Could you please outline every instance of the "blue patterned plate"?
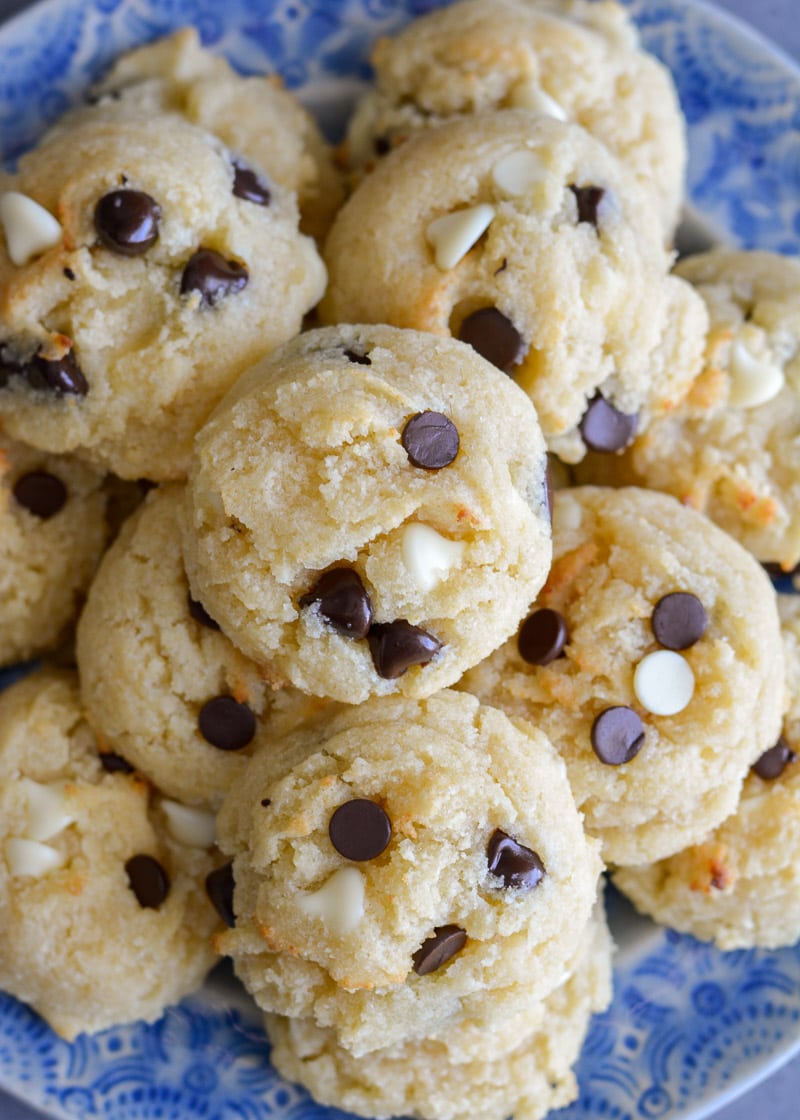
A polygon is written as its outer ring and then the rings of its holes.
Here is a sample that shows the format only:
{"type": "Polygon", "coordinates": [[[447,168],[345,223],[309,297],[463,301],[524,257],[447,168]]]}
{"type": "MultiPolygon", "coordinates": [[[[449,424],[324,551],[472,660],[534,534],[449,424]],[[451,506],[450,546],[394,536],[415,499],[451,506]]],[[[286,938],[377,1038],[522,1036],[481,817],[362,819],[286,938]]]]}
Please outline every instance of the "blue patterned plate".
{"type": "MultiPolygon", "coordinates": [[[[579,1066],[580,1100],[556,1116],[561,1120],[699,1120],[800,1047],[800,946],[780,951],[721,952],[638,919],[619,898],[612,900],[612,921],[619,944],[614,1004],[593,1023],[579,1066]]],[[[118,52],[193,21],[206,41],[244,71],[278,70],[333,131],[369,73],[365,61],[371,41],[436,4],[434,0],[160,0],[48,0],[0,29],[0,151],[9,160],[35,138],[118,52]]],[[[168,1012],[157,1025],[121,1027],[69,1045],[57,1038],[32,1012],[11,998],[0,995],[0,1086],[56,1118],[131,1120],[337,1120],[338,1114],[315,1106],[303,1092],[280,1081],[269,1065],[258,1014],[223,964],[199,993],[168,1012]]],[[[800,252],[800,71],[775,49],[711,7],[682,0],[633,0],[631,6],[647,45],[673,69],[689,123],[691,147],[690,184],[692,203],[703,224],[732,243],[789,252],[800,252]]]]}

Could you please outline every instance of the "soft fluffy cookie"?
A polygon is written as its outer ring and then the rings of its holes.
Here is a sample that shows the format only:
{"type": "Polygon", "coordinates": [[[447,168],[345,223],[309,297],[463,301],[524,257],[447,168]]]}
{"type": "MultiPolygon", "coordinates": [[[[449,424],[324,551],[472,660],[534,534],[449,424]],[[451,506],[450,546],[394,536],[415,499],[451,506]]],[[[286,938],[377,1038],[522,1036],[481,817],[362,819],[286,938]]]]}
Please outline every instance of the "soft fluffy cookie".
{"type": "Polygon", "coordinates": [[[600,866],[595,845],[585,838],[560,759],[540,731],[515,726],[501,712],[480,706],[475,698],[445,690],[421,702],[398,697],[377,698],[294,733],[275,749],[257,753],[226,799],[217,824],[221,847],[234,857],[236,926],[218,939],[218,949],[232,955],[237,972],[261,1007],[335,1029],[341,1044],[356,1054],[432,1033],[461,1018],[475,1019],[487,1029],[554,990],[581,937],[593,904],[600,866]]]}
{"type": "Polygon", "coordinates": [[[747,769],[779,736],[783,706],[784,661],[774,592],[764,571],[743,548],[699,514],[666,495],[644,490],[583,487],[556,493],[554,505],[554,562],[548,581],[518,635],[464,679],[460,685],[511,714],[529,719],[550,737],[566,761],[570,782],[590,833],[602,838],[605,861],[617,864],[643,863],[667,856],[700,839],[734,810],[747,769]]]}
{"type": "Polygon", "coordinates": [[[581,468],[581,478],[590,481],[643,485],[668,492],[706,514],[763,561],[790,571],[800,560],[800,261],[770,253],[717,250],[680,261],[677,272],[695,285],[708,307],[710,318],[704,368],[685,400],[671,412],[661,417],[620,457],[589,456],[581,468]]]}
{"type": "Polygon", "coordinates": [[[68,1039],[126,1021],[158,1019],[166,1006],[198,987],[214,960],[209,938],[219,922],[202,885],[212,867],[213,819],[161,798],[151,797],[146,783],[107,761],[105,768],[90,728],[82,718],[77,683],[72,674],[43,669],[0,694],[0,987],[34,1006],[58,1033],[68,1039]]]}
{"type": "Polygon", "coordinates": [[[506,1046],[498,1051],[494,1037],[471,1023],[455,1024],[440,1036],[378,1050],[357,1059],[338,1043],[334,1032],[317,1027],[309,1020],[294,1020],[267,1014],[266,1028],[272,1044],[271,1061],[284,1076],[306,1086],[318,1102],[369,1117],[413,1116],[426,1120],[503,1120],[511,1114],[518,1120],[540,1120],[552,1109],[562,1107],[577,1097],[577,1086],[570,1067],[577,1057],[592,1013],[606,1008],[611,996],[611,941],[603,914],[597,913],[569,969],[569,978],[530,1012],[511,1017],[503,1024],[506,1046]],[[475,1053],[472,1043],[479,1033],[483,1046],[475,1053]],[[463,1051],[458,1047],[463,1037],[468,1043],[463,1051]]]}
{"type": "Polygon", "coordinates": [[[274,183],[268,203],[252,201],[238,193],[234,159],[217,138],[176,116],[152,116],[141,119],[88,119],[56,131],[20,160],[18,174],[4,178],[0,209],[0,416],[9,434],[45,450],[76,453],[127,478],[171,479],[185,475],[194,433],[242,369],[301,329],[302,315],[318,300],[324,284],[324,269],[311,240],[298,233],[296,202],[288,191],[274,183]]]}
{"type": "Polygon", "coordinates": [[[324,248],[331,280],[320,310],[325,321],[386,322],[464,339],[507,373],[533,398],[549,449],[570,463],[580,460],[588,447],[608,452],[620,449],[646,427],[651,415],[673,406],[684,394],[701,364],[707,317],[702,300],[685,281],[667,273],[672,259],[663,246],[659,221],[650,197],[611,153],[579,126],[513,109],[455,120],[414,136],[390,155],[363,181],[339,213],[324,248]]]}
{"type": "Polygon", "coordinates": [[[717,944],[720,949],[728,950],[760,946],[771,948],[794,944],[800,937],[800,701],[800,597],[782,595],[780,603],[787,663],[787,680],[791,701],[781,738],[755,764],[745,782],[738,808],[720,827],[703,838],[702,842],[668,859],[641,867],[621,869],[615,877],[616,886],[642,911],[664,924],[717,944]]]}
{"type": "Polygon", "coordinates": [[[306,333],[243,376],[198,436],[184,534],[185,561],[194,593],[240,649],[258,662],[272,663],[292,684],[311,693],[357,704],[371,694],[427,695],[451,683],[511,634],[545,578],[551,553],[544,445],[532,406],[516,386],[467,347],[454,341],[382,326],[345,326],[306,333]]]}
{"type": "Polygon", "coordinates": [[[354,113],[344,150],[350,164],[363,169],[414,131],[433,127],[451,116],[515,106],[582,125],[624,162],[646,189],[656,197],[665,237],[670,237],[677,222],[682,199],[686,151],[685,128],[672,78],[666,68],[640,48],[637,31],[624,9],[616,3],[589,3],[584,0],[539,0],[464,0],[434,11],[413,22],[394,39],[380,39],[372,53],[377,89],[367,94],[354,113]]]}
{"type": "Polygon", "coordinates": [[[54,648],[76,616],[107,539],[105,475],[71,457],[47,455],[0,435],[0,666],[9,665],[54,648]]]}

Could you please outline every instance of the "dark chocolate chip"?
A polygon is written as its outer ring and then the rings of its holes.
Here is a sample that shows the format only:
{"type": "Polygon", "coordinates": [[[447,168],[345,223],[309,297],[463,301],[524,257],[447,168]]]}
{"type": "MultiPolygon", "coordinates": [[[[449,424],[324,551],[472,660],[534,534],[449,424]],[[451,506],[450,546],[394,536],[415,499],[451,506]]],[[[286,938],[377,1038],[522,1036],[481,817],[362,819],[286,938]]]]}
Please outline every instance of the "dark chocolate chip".
{"type": "Polygon", "coordinates": [[[591,730],[591,743],[597,757],[606,765],[618,765],[626,763],[635,757],[643,746],[645,734],[643,725],[638,714],[629,707],[615,706],[604,710],[595,720],[591,730]]]}
{"type": "Polygon", "coordinates": [[[161,864],[151,855],[139,854],[129,859],[125,865],[130,887],[142,908],[159,909],[169,893],[170,885],[169,877],[161,864]]]}
{"type": "Polygon", "coordinates": [[[362,638],[368,634],[373,615],[370,598],[357,572],[350,568],[333,568],[322,574],[311,590],[300,598],[298,605],[302,608],[317,603],[319,613],[337,632],[347,637],[362,638]]]}
{"type": "Polygon", "coordinates": [[[373,624],[368,632],[368,640],[372,657],[377,673],[385,679],[394,679],[404,674],[410,666],[427,664],[442,647],[442,643],[428,632],[401,619],[387,623],[373,624]]]}
{"type": "Polygon", "coordinates": [[[789,746],[785,739],[782,735],[773,747],[766,750],[752,766],[753,771],[764,780],[773,780],[779,777],[790,763],[796,760],[797,755],[789,746]]]}
{"type": "Polygon", "coordinates": [[[201,602],[193,598],[190,591],[187,596],[188,602],[188,609],[191,617],[201,625],[209,629],[217,631],[220,630],[220,626],[208,613],[201,602]]]}
{"type": "Polygon", "coordinates": [[[344,350],[344,355],[350,362],[370,366],[372,363],[368,355],[360,353],[348,348],[344,350]]]}
{"type": "Polygon", "coordinates": [[[263,798],[260,803],[262,807],[268,808],[267,807],[271,806],[272,802],[270,798],[263,798]]]}
{"type": "Polygon", "coordinates": [[[587,447],[591,450],[602,453],[611,453],[622,449],[628,445],[635,434],[638,422],[638,414],[625,414],[611,405],[598,391],[589,403],[579,424],[580,432],[587,447]]]}
{"type": "Polygon", "coordinates": [[[575,196],[578,212],[578,222],[591,224],[598,231],[598,208],[605,194],[605,189],[594,186],[581,187],[571,184],[569,188],[575,196]]]}
{"type": "Polygon", "coordinates": [[[76,281],[76,274],[72,269],[68,267],[64,267],[63,272],[64,276],[70,281],[76,281]]]}
{"type": "Polygon", "coordinates": [[[392,147],[391,139],[387,136],[383,135],[375,138],[373,142],[375,151],[378,156],[382,156],[388,154],[392,147]]]}
{"type": "Polygon", "coordinates": [[[434,972],[447,962],[462,949],[467,939],[466,932],[457,925],[451,924],[435,928],[432,936],[426,940],[412,957],[414,970],[418,975],[423,976],[434,972]]]}
{"type": "Polygon", "coordinates": [[[61,479],[43,471],[32,471],[20,477],[13,486],[13,493],[17,503],[41,520],[47,520],[62,510],[68,498],[67,488],[61,479]]]}
{"type": "Polygon", "coordinates": [[[233,905],[234,886],[233,865],[231,861],[215,869],[208,874],[205,880],[205,887],[208,898],[225,924],[230,928],[235,927],[235,915],[233,905]]]}
{"type": "Polygon", "coordinates": [[[470,314],[462,322],[458,335],[460,340],[472,346],[481,356],[506,373],[519,363],[524,355],[525,349],[522,337],[511,321],[494,307],[485,307],[470,314]]]}
{"type": "Polygon", "coordinates": [[[560,656],[568,639],[567,627],[564,618],[558,611],[548,608],[542,608],[535,611],[523,622],[518,635],[518,649],[523,660],[532,665],[546,665],[560,656]]]}
{"type": "Polygon", "coordinates": [[[392,833],[391,821],[382,807],[374,801],[363,798],[356,798],[344,803],[335,810],[329,821],[329,837],[334,848],[347,859],[360,862],[374,859],[382,853],[389,843],[392,833]]]}
{"type": "Polygon", "coordinates": [[[58,360],[49,360],[37,355],[20,371],[32,388],[63,395],[85,396],[90,388],[71,350],[58,360]]]}
{"type": "Polygon", "coordinates": [[[457,456],[460,445],[459,433],[454,423],[445,415],[436,411],[424,411],[414,415],[406,423],[401,436],[401,442],[408,455],[409,459],[414,466],[430,470],[439,470],[451,464],[457,456]]]}
{"type": "Polygon", "coordinates": [[[98,201],[94,215],[94,224],[100,240],[108,249],[125,256],[138,256],[150,249],[158,239],[161,210],[157,202],[144,191],[121,189],[107,193],[98,201]]]}
{"type": "Polygon", "coordinates": [[[247,285],[249,277],[247,268],[235,260],[226,260],[222,255],[211,249],[201,248],[195,252],[186,265],[182,275],[180,290],[183,295],[196,290],[201,294],[201,306],[211,307],[224,298],[241,290],[247,285]]]}
{"type": "Polygon", "coordinates": [[[255,171],[242,161],[234,160],[233,165],[234,173],[233,192],[234,196],[261,206],[268,206],[271,201],[271,193],[267,184],[255,171]]]}
{"type": "Polygon", "coordinates": [[[489,873],[502,879],[505,887],[527,892],[538,886],[545,874],[544,865],[536,852],[515,840],[502,830],[497,828],[490,839],[487,849],[487,858],[489,873]]]}
{"type": "Polygon", "coordinates": [[[687,649],[697,642],[705,633],[708,622],[706,611],[701,602],[694,594],[686,592],[674,592],[663,597],[657,602],[652,615],[651,624],[654,635],[659,643],[666,648],[675,651],[687,649]]]}
{"type": "Polygon", "coordinates": [[[134,772],[134,767],[122,756],[113,752],[104,751],[99,754],[101,764],[106,771],[110,773],[130,773],[134,772]]]}
{"type": "Polygon", "coordinates": [[[222,750],[233,751],[242,749],[248,745],[254,737],[256,729],[256,721],[253,712],[246,704],[236,701],[232,696],[220,695],[206,702],[200,710],[198,721],[200,733],[210,744],[222,750]]]}

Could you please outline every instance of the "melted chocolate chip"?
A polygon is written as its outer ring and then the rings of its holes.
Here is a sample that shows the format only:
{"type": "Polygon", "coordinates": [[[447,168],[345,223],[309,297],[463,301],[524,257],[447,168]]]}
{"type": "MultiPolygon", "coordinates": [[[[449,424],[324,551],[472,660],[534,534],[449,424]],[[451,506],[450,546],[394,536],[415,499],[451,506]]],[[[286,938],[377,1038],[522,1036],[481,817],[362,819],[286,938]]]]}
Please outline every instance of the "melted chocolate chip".
{"type": "Polygon", "coordinates": [[[219,631],[221,626],[210,616],[200,601],[193,598],[190,591],[187,596],[188,608],[191,617],[201,625],[212,630],[219,631]]]}
{"type": "Polygon", "coordinates": [[[161,210],[157,202],[145,192],[128,189],[121,189],[110,192],[102,197],[97,204],[94,215],[95,228],[103,245],[112,251],[125,256],[138,256],[150,249],[158,239],[161,210]]]}
{"type": "Polygon", "coordinates": [[[523,660],[532,665],[547,665],[561,655],[568,638],[567,628],[564,618],[558,611],[548,608],[542,608],[533,612],[523,623],[518,634],[518,649],[523,660]]]}
{"type": "Polygon", "coordinates": [[[235,884],[233,872],[233,865],[231,861],[215,869],[208,874],[205,880],[205,890],[209,899],[222,920],[230,929],[235,927],[235,915],[233,905],[233,897],[235,884]]]}
{"type": "Polygon", "coordinates": [[[638,414],[625,414],[609,403],[600,393],[596,393],[590,402],[579,424],[581,435],[587,447],[591,450],[602,453],[611,453],[626,447],[635,434],[638,422],[638,414]]]}
{"type": "Polygon", "coordinates": [[[600,761],[608,765],[620,765],[628,762],[637,755],[644,743],[644,727],[638,714],[629,707],[618,706],[605,709],[595,720],[591,730],[592,747],[600,761]]]}
{"type": "Polygon", "coordinates": [[[271,193],[267,184],[255,171],[242,161],[233,160],[234,178],[232,191],[235,196],[243,200],[262,206],[268,206],[271,201],[271,193]]]}
{"type": "Polygon", "coordinates": [[[344,355],[350,362],[370,366],[372,363],[368,355],[360,353],[348,348],[343,351],[344,355]]]}
{"type": "Polygon", "coordinates": [[[382,853],[389,843],[392,833],[392,826],[389,817],[380,805],[370,799],[358,798],[344,803],[335,810],[329,822],[329,836],[334,848],[347,859],[360,862],[374,859],[382,853]]]}
{"type": "Polygon", "coordinates": [[[605,194],[605,189],[594,186],[579,187],[571,183],[569,188],[575,196],[578,212],[578,222],[591,224],[598,231],[598,208],[605,194]]]}
{"type": "Polygon", "coordinates": [[[414,971],[421,976],[429,974],[437,970],[462,949],[467,939],[466,932],[457,925],[451,924],[435,928],[432,936],[426,940],[412,957],[414,971]]]}
{"type": "Polygon", "coordinates": [[[662,597],[657,603],[652,613],[651,624],[654,635],[659,643],[668,649],[677,651],[687,649],[697,642],[705,633],[708,622],[706,611],[701,602],[694,594],[685,592],[675,592],[662,597]]]}
{"type": "Polygon", "coordinates": [[[233,751],[242,749],[250,743],[254,736],[256,728],[256,721],[253,712],[246,704],[238,702],[232,696],[220,695],[210,700],[201,708],[198,719],[200,733],[210,744],[222,750],[233,751]]]}
{"type": "Polygon", "coordinates": [[[413,416],[406,422],[401,438],[402,445],[406,451],[411,462],[415,466],[430,470],[439,470],[451,464],[457,456],[460,445],[459,433],[454,423],[444,414],[434,411],[424,411],[413,416]]]}
{"type": "Polygon", "coordinates": [[[125,865],[130,887],[142,908],[159,909],[169,893],[170,885],[169,878],[164,868],[154,857],[142,853],[129,859],[125,865]]]}
{"type": "Polygon", "coordinates": [[[13,494],[18,504],[40,519],[45,520],[60,512],[66,503],[68,496],[67,488],[60,478],[43,471],[34,471],[21,476],[13,486],[13,494]]]}
{"type": "Polygon", "coordinates": [[[195,252],[186,265],[182,275],[180,290],[183,295],[196,290],[201,296],[201,306],[212,307],[222,299],[243,289],[248,283],[249,276],[247,268],[235,260],[227,260],[214,250],[202,248],[195,252]]]}
{"type": "Polygon", "coordinates": [[[104,751],[99,754],[100,761],[103,768],[110,773],[130,773],[134,772],[134,767],[122,756],[113,752],[104,751]]]}
{"type": "Polygon", "coordinates": [[[472,346],[481,356],[506,373],[519,363],[524,355],[524,345],[522,337],[511,321],[494,307],[486,307],[473,312],[464,319],[459,330],[458,336],[460,340],[472,346]]]}
{"type": "Polygon", "coordinates": [[[518,842],[502,830],[497,828],[490,839],[487,850],[488,869],[491,874],[502,879],[505,887],[527,892],[538,886],[545,874],[544,865],[536,852],[518,842]]]}
{"type": "Polygon", "coordinates": [[[773,747],[766,750],[752,766],[752,770],[763,780],[773,780],[779,777],[790,763],[796,760],[797,755],[793,752],[782,735],[773,747]]]}
{"type": "Polygon", "coordinates": [[[410,666],[427,664],[442,647],[442,643],[430,633],[401,619],[387,623],[373,624],[368,632],[368,640],[372,657],[377,673],[385,679],[395,679],[404,674],[410,666]]]}
{"type": "Polygon", "coordinates": [[[334,568],[324,573],[310,590],[299,599],[300,608],[318,604],[318,613],[339,633],[347,637],[362,638],[368,634],[373,615],[370,598],[357,572],[349,568],[334,568]]]}
{"type": "Polygon", "coordinates": [[[18,370],[33,388],[61,395],[85,396],[88,392],[89,386],[71,351],[56,360],[47,360],[37,355],[25,366],[18,370]]]}

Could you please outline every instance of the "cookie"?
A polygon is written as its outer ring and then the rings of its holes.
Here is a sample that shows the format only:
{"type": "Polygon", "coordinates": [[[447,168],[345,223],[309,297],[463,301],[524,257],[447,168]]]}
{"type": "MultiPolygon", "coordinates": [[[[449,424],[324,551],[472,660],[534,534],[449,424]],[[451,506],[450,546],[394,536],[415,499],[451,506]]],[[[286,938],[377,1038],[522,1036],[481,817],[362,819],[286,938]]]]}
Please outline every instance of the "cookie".
{"type": "Polygon", "coordinates": [[[549,449],[567,462],[579,462],[588,447],[607,452],[617,451],[646,429],[650,416],[674,405],[685,393],[701,364],[707,317],[702,300],[684,280],[668,274],[672,255],[665,250],[654,202],[612,154],[579,126],[512,109],[454,120],[414,136],[392,153],[364,180],[338,214],[324,249],[331,281],[319,310],[324,321],[386,322],[464,339],[510,376],[532,397],[549,449]]]}
{"type": "Polygon", "coordinates": [[[788,572],[800,562],[800,337],[800,262],[776,253],[718,250],[683,259],[676,270],[700,292],[711,316],[703,369],[686,398],[671,412],[659,418],[619,457],[589,455],[581,466],[581,478],[588,482],[643,485],[668,492],[710,517],[762,561],[788,572]]]}
{"type": "Polygon", "coordinates": [[[7,666],[55,648],[64,639],[79,610],[81,602],[105,546],[107,535],[105,474],[72,458],[45,454],[0,434],[0,666],[7,666]]]}
{"type": "Polygon", "coordinates": [[[580,487],[554,494],[554,562],[548,581],[517,636],[464,678],[460,686],[515,716],[529,719],[556,744],[566,763],[570,782],[588,832],[602,839],[605,862],[623,866],[664,858],[702,838],[735,809],[747,769],[779,736],[783,706],[784,660],[774,591],[764,571],[744,549],[701,515],[663,494],[632,488],[612,489],[580,487]]]}
{"type": "Polygon", "coordinates": [[[555,989],[580,939],[593,906],[600,867],[596,846],[585,838],[560,758],[539,730],[515,726],[501,712],[480,706],[475,698],[447,690],[420,702],[400,697],[376,698],[289,735],[277,749],[258,752],[224,801],[218,820],[219,844],[233,859],[235,926],[216,939],[219,950],[232,956],[236,972],[262,1008],[334,1029],[341,1045],[357,1055],[443,1030],[460,1017],[482,1022],[488,1030],[555,989]]]}
{"type": "Polygon", "coordinates": [[[450,117],[512,106],[580,124],[611,150],[655,197],[664,235],[669,239],[679,218],[686,160],[685,127],[672,77],[663,65],[641,49],[637,30],[622,6],[614,3],[589,3],[582,0],[500,0],[489,5],[480,0],[462,0],[419,17],[393,39],[379,39],[372,53],[376,87],[359,102],[350,124],[344,149],[350,165],[363,170],[415,131],[434,127],[450,117]]]}
{"type": "Polygon", "coordinates": [[[9,434],[43,450],[74,453],[125,478],[171,479],[185,476],[194,433],[245,367],[300,330],[303,314],[317,301],[324,285],[324,269],[312,241],[298,233],[295,198],[275,183],[266,204],[237,196],[235,160],[218,139],[174,114],[132,120],[88,119],[56,131],[20,160],[17,175],[4,177],[0,215],[0,417],[9,434]]]}
{"type": "Polygon", "coordinates": [[[0,694],[0,987],[32,1005],[66,1040],[122,1022],[158,1019],[166,1007],[199,986],[215,958],[209,941],[220,920],[205,894],[204,877],[212,870],[213,818],[152,794],[143,780],[101,760],[95,738],[82,716],[76,678],[66,671],[41,670],[0,694]]]}
{"type": "Polygon", "coordinates": [[[344,326],[305,333],[240,379],[197,438],[184,531],[185,562],[193,592],[238,647],[256,662],[272,664],[292,685],[313,694],[355,704],[374,694],[428,695],[453,682],[511,634],[547,575],[551,549],[544,445],[531,403],[510,380],[460,342],[382,326],[344,326]]]}

